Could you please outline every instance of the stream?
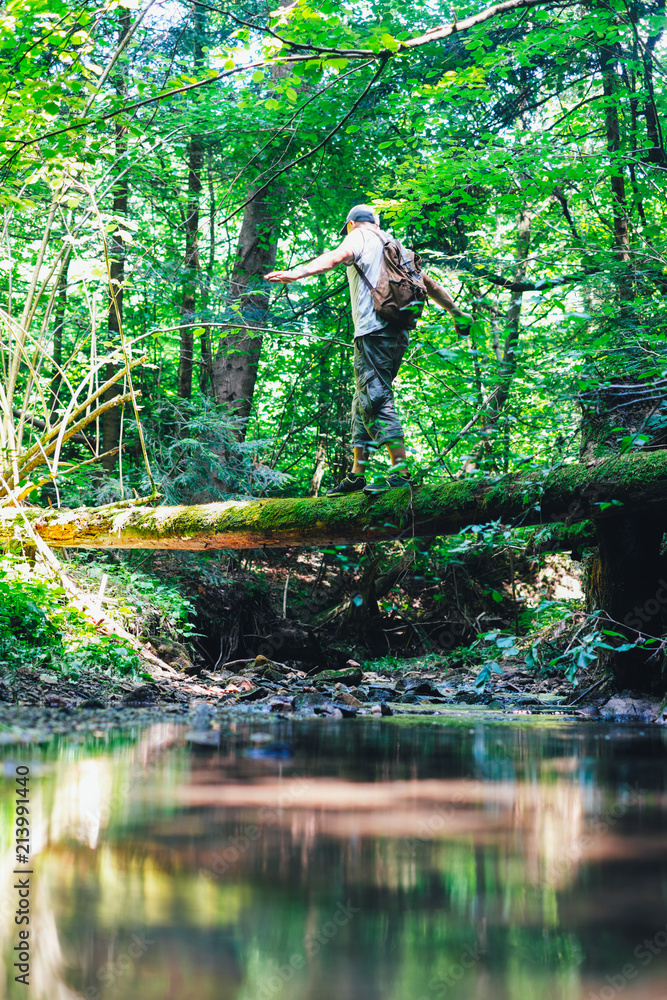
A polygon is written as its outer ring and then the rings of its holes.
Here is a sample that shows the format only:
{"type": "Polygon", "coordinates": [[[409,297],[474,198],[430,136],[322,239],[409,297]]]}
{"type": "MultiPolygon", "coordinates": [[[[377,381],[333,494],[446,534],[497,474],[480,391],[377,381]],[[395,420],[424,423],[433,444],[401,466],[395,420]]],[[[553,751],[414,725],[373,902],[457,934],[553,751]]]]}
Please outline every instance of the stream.
{"type": "Polygon", "coordinates": [[[667,1000],[667,731],[662,727],[538,719],[491,721],[472,711],[470,717],[447,721],[410,718],[327,720],[225,718],[199,733],[178,722],[162,721],[126,728],[97,727],[32,742],[2,742],[2,979],[5,997],[32,1000],[436,1000],[615,1000],[667,1000]],[[16,863],[17,768],[29,795],[30,862],[16,863]],[[28,881],[29,926],[17,925],[18,882],[28,881]],[[28,981],[16,981],[17,947],[29,965],[28,981]]]}

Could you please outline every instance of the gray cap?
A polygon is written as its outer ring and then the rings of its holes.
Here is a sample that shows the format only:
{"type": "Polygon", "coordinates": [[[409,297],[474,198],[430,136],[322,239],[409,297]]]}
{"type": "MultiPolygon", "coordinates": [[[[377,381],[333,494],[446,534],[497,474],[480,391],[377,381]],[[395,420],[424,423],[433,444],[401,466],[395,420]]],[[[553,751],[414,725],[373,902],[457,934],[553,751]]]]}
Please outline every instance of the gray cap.
{"type": "Polygon", "coordinates": [[[347,215],[346,221],[339,232],[339,235],[345,236],[347,224],[352,221],[360,222],[365,221],[379,224],[379,218],[376,214],[371,206],[363,204],[352,206],[347,215]]]}

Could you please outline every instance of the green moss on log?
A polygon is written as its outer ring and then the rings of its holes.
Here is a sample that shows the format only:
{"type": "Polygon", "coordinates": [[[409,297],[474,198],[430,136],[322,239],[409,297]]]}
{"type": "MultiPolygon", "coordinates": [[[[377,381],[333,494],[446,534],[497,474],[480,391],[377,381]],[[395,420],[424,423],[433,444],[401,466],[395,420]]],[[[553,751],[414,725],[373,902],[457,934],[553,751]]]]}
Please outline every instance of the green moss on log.
{"type": "Polygon", "coordinates": [[[618,514],[621,504],[624,510],[660,510],[667,505],[667,451],[612,458],[599,463],[567,465],[545,473],[514,474],[491,481],[473,477],[408,489],[396,489],[372,498],[359,493],[345,497],[291,498],[230,501],[204,505],[149,508],[132,504],[70,510],[48,510],[0,508],[0,544],[8,545],[25,531],[24,517],[52,547],[191,549],[244,548],[271,546],[342,544],[355,541],[457,533],[469,525],[501,519],[506,524],[520,526],[552,522],[571,523],[618,514]]]}

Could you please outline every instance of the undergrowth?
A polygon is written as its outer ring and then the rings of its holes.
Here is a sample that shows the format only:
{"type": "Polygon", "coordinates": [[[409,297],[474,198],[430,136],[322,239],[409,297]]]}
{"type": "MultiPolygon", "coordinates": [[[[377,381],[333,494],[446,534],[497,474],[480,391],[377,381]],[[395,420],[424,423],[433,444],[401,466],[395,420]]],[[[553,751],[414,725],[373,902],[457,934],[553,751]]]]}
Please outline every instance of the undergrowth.
{"type": "MultiPolygon", "coordinates": [[[[22,557],[5,554],[0,559],[0,668],[15,669],[23,666],[53,670],[69,676],[85,671],[93,671],[108,676],[129,676],[149,678],[140,657],[130,642],[120,637],[103,635],[72,603],[60,581],[38,564],[31,564],[22,557]]],[[[112,567],[101,560],[91,561],[80,560],[70,567],[72,574],[88,592],[92,581],[105,581],[104,610],[118,619],[124,619],[136,634],[162,635],[183,638],[193,633],[189,620],[192,609],[190,604],[177,590],[121,563],[112,567]]]]}

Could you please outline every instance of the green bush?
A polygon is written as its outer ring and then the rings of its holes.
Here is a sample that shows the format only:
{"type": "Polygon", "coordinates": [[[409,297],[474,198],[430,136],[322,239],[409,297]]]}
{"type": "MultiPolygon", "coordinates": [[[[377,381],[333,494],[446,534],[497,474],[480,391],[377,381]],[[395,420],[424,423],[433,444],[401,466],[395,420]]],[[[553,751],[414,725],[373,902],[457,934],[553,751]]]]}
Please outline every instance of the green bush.
{"type": "Polygon", "coordinates": [[[114,674],[141,674],[141,660],[129,643],[119,638],[99,635],[89,621],[70,603],[67,593],[59,581],[15,556],[5,555],[0,558],[0,667],[15,669],[22,666],[45,667],[69,674],[88,669],[103,672],[110,676],[114,674]]]}

